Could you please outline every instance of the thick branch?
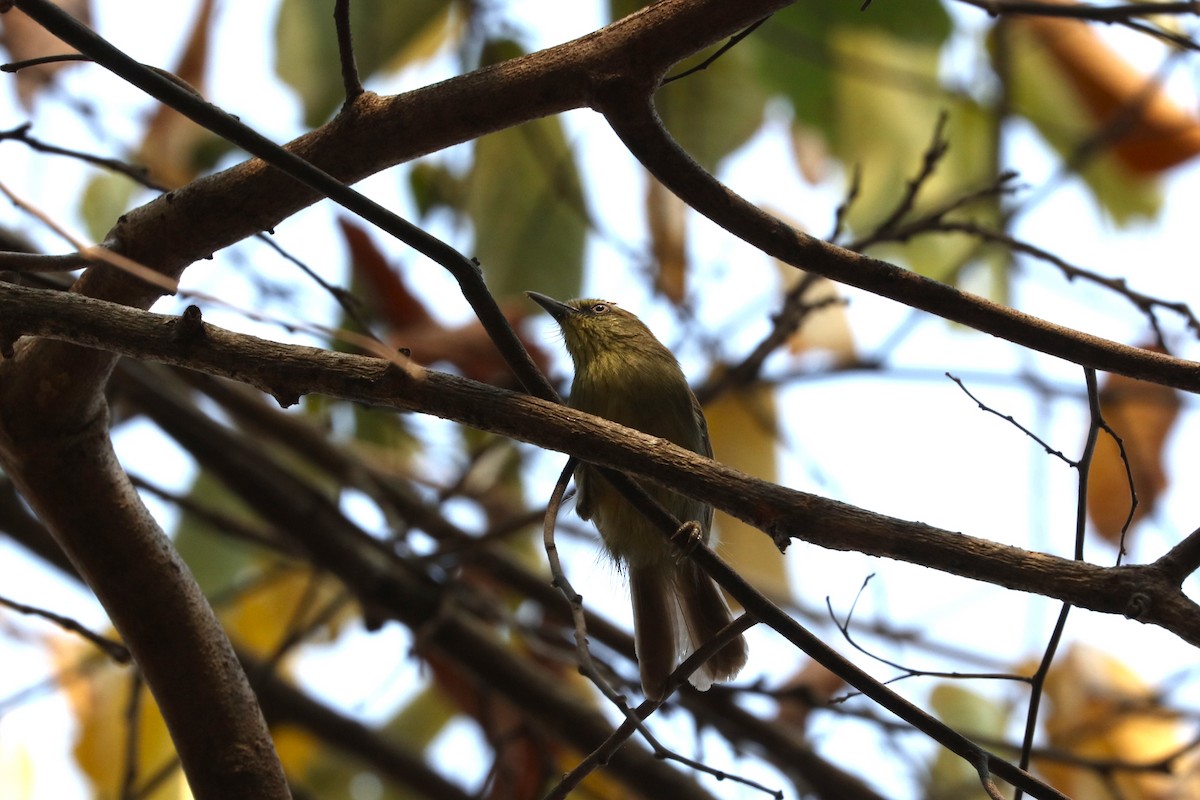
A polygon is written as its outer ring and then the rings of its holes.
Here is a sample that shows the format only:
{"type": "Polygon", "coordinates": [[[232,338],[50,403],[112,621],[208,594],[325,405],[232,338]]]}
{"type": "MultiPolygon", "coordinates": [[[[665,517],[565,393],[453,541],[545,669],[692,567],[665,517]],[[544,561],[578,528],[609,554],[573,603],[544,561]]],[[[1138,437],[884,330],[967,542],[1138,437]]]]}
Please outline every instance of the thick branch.
{"type": "MultiPolygon", "coordinates": [[[[281,147],[110,45],[46,0],[18,0],[17,5],[48,29],[117,74],[202,125],[259,157],[171,192],[123,216],[109,235],[109,247],[174,279],[192,263],[258,232],[269,230],[298,211],[326,196],[400,239],[453,273],[488,330],[502,340],[507,326],[466,259],[451,248],[348,187],[391,166],[534,119],[589,105],[593,87],[614,73],[660,74],[675,62],[789,4],[784,0],[731,3],[721,0],[666,0],[571,42],[387,99],[364,92],[327,125],[281,147]]],[[[62,405],[70,418],[107,379],[112,363],[108,358],[45,342],[32,370],[7,391],[30,392],[45,374],[57,371],[75,375],[71,392],[44,396],[40,406],[62,405]]],[[[86,271],[74,289],[87,295],[148,309],[162,291],[106,265],[86,271]]],[[[521,360],[524,351],[515,346],[509,357],[521,360]]]]}
{"type": "Polygon", "coordinates": [[[1200,646],[1200,610],[1164,571],[1152,566],[1101,567],[1038,553],[882,515],[756,479],[645,434],[555,404],[414,366],[407,369],[379,359],[266,341],[204,324],[200,334],[187,339],[171,335],[178,319],[67,294],[0,284],[0,314],[8,336],[25,333],[67,340],[142,359],[173,364],[242,381],[291,402],[309,392],[438,416],[580,457],[592,463],[637,474],[706,501],[770,534],[782,548],[792,537],[832,549],[857,551],[901,560],[1018,590],[1048,596],[1096,611],[1125,615],[1160,626],[1200,646]]]}
{"type": "Polygon", "coordinates": [[[18,443],[3,432],[4,467],[104,606],[154,692],[183,764],[196,798],[281,798],[291,797],[263,718],[230,646],[191,573],[138,499],[112,451],[106,414],[100,412],[72,436],[44,440],[27,431],[18,443]],[[47,502],[45,493],[24,491],[28,485],[56,485],[58,502],[47,502]]]}
{"type": "Polygon", "coordinates": [[[1200,364],[1103,339],[1029,315],[879,260],[837,246],[811,236],[762,211],[720,183],[679,147],[663,126],[648,97],[646,80],[623,76],[597,95],[597,106],[629,150],[658,179],[687,204],[750,245],[786,263],[991,334],[1020,345],[1082,365],[1195,392],[1200,391],[1200,364]]]}
{"type": "MultiPolygon", "coordinates": [[[[286,796],[287,790],[263,723],[228,643],[191,578],[132,490],[108,443],[103,388],[115,361],[111,353],[50,341],[26,341],[0,368],[0,462],[91,584],[141,664],[164,713],[197,797],[286,796]],[[171,672],[165,663],[173,660],[196,668],[171,672]]],[[[396,223],[396,218],[343,186],[412,157],[551,113],[587,105],[587,69],[614,70],[640,60],[617,52],[641,35],[641,51],[666,50],[664,40],[692,50],[729,33],[731,4],[713,0],[672,0],[609,28],[617,33],[591,38],[389,101],[365,94],[327,127],[292,144],[301,162],[211,107],[195,107],[197,99],[90,34],[44,0],[19,0],[20,7],[66,39],[96,48],[97,59],[155,96],[172,96],[247,148],[307,177],[306,186],[323,186],[321,192],[299,187],[290,175],[255,160],[166,195],[123,218],[110,236],[113,250],[175,278],[191,262],[273,225],[324,195],[337,196],[369,220],[396,223]],[[679,18],[678,33],[664,30],[679,18]]],[[[146,308],[160,291],[108,266],[89,269],[75,286],[76,292],[146,308]]],[[[487,309],[496,305],[471,267],[459,265],[466,296],[487,309]]],[[[410,226],[402,238],[432,257],[438,243],[410,226]]],[[[12,355],[11,340],[0,332],[0,355],[12,355]]],[[[508,356],[529,359],[517,343],[508,356]]]]}

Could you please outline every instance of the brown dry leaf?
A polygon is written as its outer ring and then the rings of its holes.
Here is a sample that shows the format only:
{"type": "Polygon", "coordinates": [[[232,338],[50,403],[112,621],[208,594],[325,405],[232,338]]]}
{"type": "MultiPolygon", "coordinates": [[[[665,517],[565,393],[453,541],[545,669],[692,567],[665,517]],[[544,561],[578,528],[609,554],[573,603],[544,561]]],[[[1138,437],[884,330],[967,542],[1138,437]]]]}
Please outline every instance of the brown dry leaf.
{"type": "Polygon", "coordinates": [[[820,130],[797,120],[792,126],[790,132],[790,142],[792,151],[798,170],[805,181],[814,186],[818,185],[827,179],[834,163],[827,140],[820,130]]]}
{"type": "MultiPolygon", "coordinates": [[[[69,46],[35,22],[19,9],[12,8],[0,16],[0,43],[8,52],[11,61],[21,61],[55,55],[76,54],[77,50],[69,46]]],[[[30,110],[36,95],[51,82],[55,73],[78,62],[60,62],[40,65],[23,69],[16,74],[16,87],[19,101],[26,110],[30,110]]],[[[87,24],[91,25],[90,0],[59,0],[58,7],[87,24]]]]}
{"type": "MultiPolygon", "coordinates": [[[[801,297],[802,302],[808,305],[824,304],[823,306],[808,313],[799,329],[788,340],[789,351],[794,355],[817,351],[827,353],[832,357],[835,367],[855,363],[858,359],[846,304],[840,300],[838,284],[821,276],[801,297]]],[[[785,294],[808,274],[777,261],[785,284],[785,294]]]]}
{"type": "MultiPolygon", "coordinates": [[[[777,411],[773,391],[768,387],[760,385],[749,388],[740,387],[724,393],[704,407],[715,455],[721,462],[748,474],[769,481],[776,480],[777,411]]],[[[775,600],[788,600],[792,596],[784,557],[768,536],[740,520],[718,511],[715,518],[719,541],[719,552],[741,574],[757,588],[775,600]]]]}
{"type": "MultiPolygon", "coordinates": [[[[1134,764],[1153,763],[1178,750],[1188,741],[1188,730],[1176,714],[1162,707],[1155,691],[1115,657],[1087,645],[1075,644],[1053,665],[1046,680],[1046,694],[1052,703],[1044,725],[1049,747],[1080,757],[1134,764]]],[[[1116,770],[1106,777],[1096,770],[1042,758],[1034,763],[1051,784],[1069,796],[1097,800],[1166,800],[1170,798],[1195,797],[1200,786],[1188,763],[1175,762],[1172,774],[1116,770]]]]}
{"type": "Polygon", "coordinates": [[[380,250],[365,228],[346,217],[339,217],[338,224],[349,251],[351,267],[356,277],[364,283],[372,314],[394,328],[399,329],[416,325],[433,324],[433,318],[420,299],[412,294],[397,271],[393,269],[384,253],[380,250]]]}
{"type": "Polygon", "coordinates": [[[656,288],[674,303],[681,303],[686,292],[687,257],[686,252],[686,204],[655,179],[651,178],[648,183],[646,209],[653,256],[657,267],[656,288]]]}
{"type": "MultiPolygon", "coordinates": [[[[1163,451],[1166,440],[1178,416],[1181,401],[1175,389],[1114,374],[1108,376],[1100,390],[1100,406],[1104,419],[1122,439],[1139,503],[1132,519],[1135,523],[1152,512],[1159,497],[1168,484],[1168,477],[1163,466],[1163,451]]],[[[1118,544],[1131,507],[1130,479],[1116,442],[1102,430],[1089,472],[1087,504],[1088,516],[1097,533],[1111,543],[1118,544]]]]}
{"type": "MultiPolygon", "coordinates": [[[[492,340],[476,319],[457,327],[446,326],[431,313],[422,299],[410,291],[398,270],[394,269],[363,228],[343,218],[339,223],[351,256],[351,266],[357,282],[363,284],[372,316],[384,322],[390,329],[388,340],[394,347],[406,349],[416,362],[427,365],[442,363],[451,364],[466,377],[505,388],[518,388],[514,376],[492,340]]],[[[505,316],[517,330],[526,349],[544,373],[548,369],[550,361],[546,349],[520,332],[521,322],[536,311],[536,307],[524,299],[515,299],[500,305],[505,316]]]]}
{"type": "MultiPolygon", "coordinates": [[[[199,153],[213,137],[208,131],[168,106],[160,105],[151,120],[137,156],[139,162],[146,166],[153,180],[169,189],[185,185],[196,177],[204,167],[204,158],[199,153]]],[[[175,79],[202,96],[208,59],[213,7],[213,0],[203,0],[182,54],[173,74],[175,79]]]]}
{"type": "MultiPolygon", "coordinates": [[[[1137,71],[1095,33],[1092,23],[1045,16],[1014,17],[1010,22],[1033,34],[1059,66],[1100,129],[1115,123],[1123,131],[1113,144],[1113,150],[1119,160],[1132,171],[1145,175],[1159,173],[1200,154],[1200,122],[1169,98],[1154,82],[1154,78],[1137,71]],[[1132,111],[1139,111],[1136,119],[1124,120],[1132,111]]],[[[1072,0],[1052,0],[1069,5],[1072,0]]]]}
{"type": "Polygon", "coordinates": [[[827,705],[832,698],[846,687],[845,680],[815,661],[808,661],[785,682],[780,691],[777,717],[779,721],[802,731],[806,727],[808,716],[812,709],[827,705]]]}

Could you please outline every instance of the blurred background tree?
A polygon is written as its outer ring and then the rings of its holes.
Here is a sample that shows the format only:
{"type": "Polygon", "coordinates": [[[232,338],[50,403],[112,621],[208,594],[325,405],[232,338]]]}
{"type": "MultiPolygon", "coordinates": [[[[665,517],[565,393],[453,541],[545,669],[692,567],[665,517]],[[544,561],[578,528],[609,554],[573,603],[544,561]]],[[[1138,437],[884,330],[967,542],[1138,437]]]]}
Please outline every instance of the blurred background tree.
{"type": "MultiPolygon", "coordinates": [[[[986,797],[975,767],[932,741],[931,726],[942,722],[1072,797],[1167,798],[1196,793],[1194,632],[1187,622],[1143,627],[1114,614],[1068,613],[1065,566],[1037,578],[1035,552],[1107,566],[1176,557],[1170,575],[1185,580],[1197,509],[1188,491],[1190,409],[1177,359],[1196,355],[1191,220],[1198,182],[1194,22],[1191,7],[911,1],[773,3],[670,0],[656,5],[658,45],[628,45],[645,63],[562,43],[621,19],[596,41],[619,41],[643,3],[339,2],[360,80],[379,96],[410,92],[385,109],[355,92],[330,2],[132,4],[77,0],[60,4],[138,61],[158,67],[260,133],[295,150],[479,263],[488,290],[539,368],[564,392],[569,372],[559,345],[523,291],[608,297],[637,312],[678,353],[705,405],[718,461],[763,480],[1030,551],[1024,584],[1000,569],[962,567],[844,539],[780,549],[749,522],[719,512],[720,554],[778,606],[928,713],[929,726],[903,724],[762,624],[750,630],[751,664],[739,682],[701,694],[685,688],[648,721],[656,743],[637,736],[575,789],[572,797],[986,797]],[[802,273],[754,236],[731,237],[671,181],[619,124],[624,112],[601,77],[650,81],[654,49],[687,54],[653,95],[663,125],[696,162],[771,214],[832,244],[852,287],[829,280],[824,260],[802,273]],[[1010,337],[916,281],[911,300],[879,283],[857,251],[952,288],[969,312],[991,301],[1145,350],[1144,358],[1104,346],[1138,367],[1095,380],[1096,355],[1041,336],[1036,320],[1015,317],[1010,337]],[[471,80],[489,81],[517,63],[538,74],[529,84],[498,83],[487,104],[469,103],[471,80]],[[744,14],[732,38],[718,26],[744,14]]],[[[552,585],[538,533],[561,455],[453,422],[435,403],[416,415],[320,395],[270,397],[197,362],[185,371],[145,353],[98,376],[122,466],[212,605],[255,693],[295,797],[546,797],[623,719],[579,671],[568,605],[552,585]]],[[[349,353],[401,351],[415,362],[500,388],[522,389],[486,320],[444,269],[355,215],[288,181],[262,191],[244,150],[89,63],[23,65],[5,80],[0,183],[24,204],[4,210],[0,267],[10,285],[59,290],[71,284],[48,255],[69,250],[47,219],[182,280],[155,310],[176,315],[195,303],[206,319],[244,334],[349,353]],[[207,218],[167,219],[173,203],[199,202],[207,218]],[[168,250],[174,263],[138,256],[168,250]]],[[[149,565],[98,563],[49,508],[67,501],[32,491],[17,448],[8,447],[1,521],[5,677],[0,685],[0,781],[5,797],[181,797],[190,790],[159,705],[185,691],[138,669],[140,635],[108,621],[170,603],[138,588],[149,565]],[[78,576],[98,573],[132,596],[107,613],[78,576]]],[[[563,512],[557,542],[587,611],[592,658],[633,706],[639,699],[621,579],[598,556],[593,530],[563,512]]],[[[71,52],[17,5],[0,18],[10,63],[71,52]]],[[[30,379],[51,360],[16,358],[2,372],[6,436],[21,439],[30,379]]],[[[77,291],[145,308],[162,292],[95,264],[77,291]]],[[[53,336],[127,353],[102,326],[99,337],[58,330],[53,336]]],[[[245,363],[245,383],[272,386],[261,366],[245,363]]],[[[486,421],[504,416],[485,404],[472,414],[486,421]]]]}

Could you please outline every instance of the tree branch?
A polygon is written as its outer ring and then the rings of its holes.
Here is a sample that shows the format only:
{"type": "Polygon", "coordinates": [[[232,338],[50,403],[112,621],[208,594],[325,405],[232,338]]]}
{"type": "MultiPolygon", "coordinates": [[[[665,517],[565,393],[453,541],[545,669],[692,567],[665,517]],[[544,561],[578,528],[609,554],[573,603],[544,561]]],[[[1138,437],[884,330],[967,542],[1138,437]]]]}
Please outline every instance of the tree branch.
{"type": "Polygon", "coordinates": [[[595,108],[604,115],[624,144],[653,175],[691,207],[757,249],[791,265],[873,293],[1012,342],[1087,367],[1117,373],[1194,392],[1200,391],[1200,364],[1155,353],[1097,337],[1026,314],[896,266],[817,239],[764,212],[720,183],[680,148],[663,126],[647,94],[647,81],[622,75],[596,93],[595,108]]]}
{"type": "Polygon", "coordinates": [[[793,537],[835,550],[853,550],[917,564],[964,577],[1057,599],[1099,612],[1125,615],[1165,628],[1190,643],[1200,645],[1200,608],[1154,566],[1102,567],[1017,548],[879,514],[756,479],[645,434],[566,407],[416,366],[405,369],[380,359],[258,339],[202,323],[202,336],[182,341],[169,335],[177,319],[74,295],[0,284],[0,315],[7,337],[24,333],[61,339],[145,360],[177,365],[245,382],[277,397],[297,399],[311,393],[433,415],[573,455],[594,464],[638,475],[708,502],[769,534],[783,548],[793,537]]]}

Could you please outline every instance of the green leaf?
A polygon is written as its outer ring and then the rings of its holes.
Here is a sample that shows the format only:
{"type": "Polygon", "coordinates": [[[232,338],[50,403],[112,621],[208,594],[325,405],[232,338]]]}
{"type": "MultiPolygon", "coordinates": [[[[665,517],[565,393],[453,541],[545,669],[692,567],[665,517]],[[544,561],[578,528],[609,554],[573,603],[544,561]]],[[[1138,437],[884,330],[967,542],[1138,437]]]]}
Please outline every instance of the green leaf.
{"type": "MultiPolygon", "coordinates": [[[[758,71],[759,45],[752,37],[735,44],[704,69],[661,86],[655,97],[655,105],[662,120],[677,142],[703,166],[712,172],[721,159],[745,143],[760,128],[765,103],[770,97],[758,71]]],[[[712,56],[715,47],[681,62],[670,73],[678,75],[712,56]]]]}
{"type": "Polygon", "coordinates": [[[459,715],[460,711],[445,693],[433,683],[428,683],[422,688],[388,721],[383,724],[380,732],[410,747],[423,750],[435,741],[449,723],[459,715]]]}
{"type": "MultiPolygon", "coordinates": [[[[1030,34],[1013,25],[1005,30],[1009,37],[1008,46],[1016,57],[1006,59],[1009,96],[1012,110],[1030,121],[1049,145],[1066,158],[1074,158],[1096,133],[1096,119],[1068,80],[1061,67],[1030,34]]],[[[1139,220],[1156,217],[1162,201],[1159,181],[1136,174],[1122,165],[1110,148],[1090,153],[1077,170],[1101,208],[1120,226],[1139,220]]]]}
{"type": "Polygon", "coordinates": [[[839,37],[848,32],[866,32],[883,33],[900,42],[925,45],[935,53],[953,31],[950,17],[939,0],[876,0],[863,11],[858,0],[821,0],[794,4],[774,14],[753,37],[763,45],[760,51],[760,78],[773,90],[782,94],[791,101],[797,117],[833,139],[836,131],[836,111],[839,97],[836,77],[848,71],[869,80],[875,80],[892,69],[874,64],[874,52],[869,49],[857,51],[850,60],[835,53],[839,37]]]}
{"type": "MultiPolygon", "coordinates": [[[[941,721],[968,736],[996,740],[1003,738],[1010,713],[1005,706],[952,682],[944,682],[935,687],[931,696],[932,710],[941,721]]],[[[978,771],[961,757],[940,748],[931,766],[926,779],[927,783],[923,796],[935,800],[986,798],[986,794],[980,785],[978,771]]]]}
{"type": "MultiPolygon", "coordinates": [[[[835,100],[831,149],[840,160],[859,171],[859,187],[846,215],[847,225],[857,234],[867,234],[892,215],[908,191],[910,181],[920,173],[941,114],[948,115],[943,137],[950,146],[919,190],[908,217],[941,208],[996,183],[995,128],[988,111],[969,98],[942,91],[938,86],[939,48],[929,42],[906,41],[879,30],[843,29],[829,44],[829,53],[839,67],[833,71],[832,89],[835,100]],[[862,72],[860,58],[869,52],[873,71],[862,72]]],[[[997,259],[994,248],[982,247],[976,236],[938,234],[915,237],[907,242],[879,247],[879,256],[903,262],[922,274],[940,280],[953,280],[966,265],[982,260],[998,274],[993,282],[1000,287],[1006,261],[997,259]]],[[[971,203],[944,217],[987,225],[999,220],[995,197],[971,203]]]]}
{"type": "MultiPolygon", "coordinates": [[[[177,549],[190,568],[203,591],[210,597],[219,595],[259,571],[266,552],[263,547],[242,539],[218,534],[213,530],[211,522],[185,511],[180,518],[173,539],[177,549]]],[[[222,514],[253,526],[261,524],[257,516],[219,480],[202,468],[197,474],[188,495],[189,500],[205,508],[219,509],[222,514]]]]}
{"type": "MultiPolygon", "coordinates": [[[[589,214],[573,153],[558,118],[544,118],[483,137],[474,144],[474,162],[467,177],[465,209],[475,229],[475,256],[480,262],[492,294],[501,299],[533,288],[556,297],[575,297],[580,290],[589,214]]],[[[493,63],[516,52],[512,43],[491,44],[485,63],[493,63]]]]}
{"type": "Polygon", "coordinates": [[[121,214],[128,210],[134,193],[141,187],[132,180],[121,174],[110,172],[103,172],[95,175],[87,184],[83,194],[80,211],[90,238],[95,242],[103,241],[121,214]]]}
{"type": "MultiPolygon", "coordinates": [[[[283,0],[276,22],[276,74],[300,95],[305,112],[305,123],[311,127],[319,126],[343,103],[344,93],[331,2],[327,0],[283,0]]],[[[356,64],[362,81],[381,71],[390,71],[431,55],[457,32],[454,4],[441,0],[357,0],[349,6],[356,64]]]]}

